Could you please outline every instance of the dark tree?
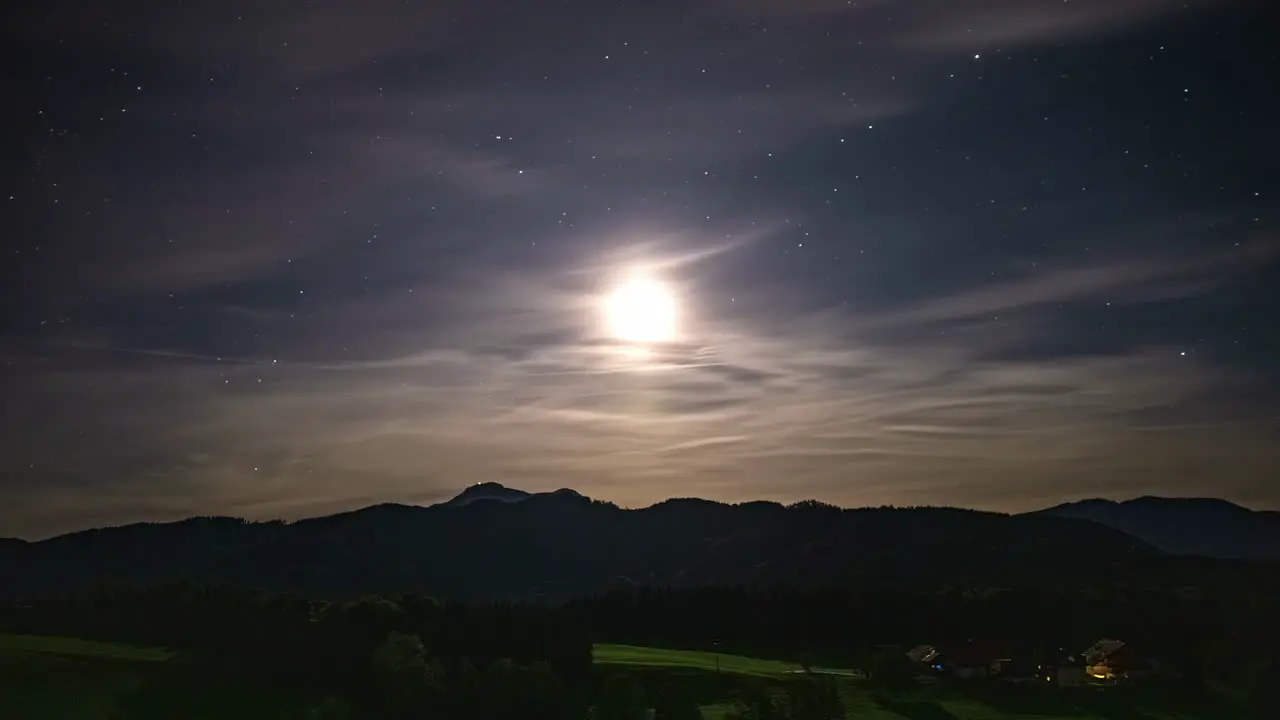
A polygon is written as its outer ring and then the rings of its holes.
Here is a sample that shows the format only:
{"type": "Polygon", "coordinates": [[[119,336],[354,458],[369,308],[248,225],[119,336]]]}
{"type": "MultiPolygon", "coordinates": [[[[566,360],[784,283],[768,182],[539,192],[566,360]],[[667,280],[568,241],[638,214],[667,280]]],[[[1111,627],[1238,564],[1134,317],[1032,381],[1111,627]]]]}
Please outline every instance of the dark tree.
{"type": "Polygon", "coordinates": [[[1265,649],[1254,668],[1247,692],[1249,707],[1255,720],[1273,720],[1280,717],[1280,658],[1274,649],[1265,649]]]}
{"type": "Polygon", "coordinates": [[[869,679],[874,683],[883,687],[896,687],[909,684],[917,673],[917,669],[914,663],[898,648],[884,648],[879,650],[872,656],[868,672],[869,679]]]}
{"type": "Polygon", "coordinates": [[[837,720],[844,717],[844,709],[836,684],[828,678],[809,677],[790,683],[787,688],[787,703],[791,720],[837,720]]]}
{"type": "Polygon", "coordinates": [[[597,706],[595,716],[596,720],[648,720],[648,705],[643,686],[635,676],[629,673],[618,673],[607,678],[602,689],[600,701],[597,706]]]}
{"type": "Polygon", "coordinates": [[[702,720],[703,716],[696,700],[685,685],[675,682],[669,682],[659,692],[655,703],[653,720],[702,720]]]}
{"type": "Polygon", "coordinates": [[[374,652],[370,668],[373,704],[381,708],[387,718],[403,717],[408,718],[419,714],[428,708],[431,693],[427,656],[421,639],[414,636],[392,631],[374,652]]]}
{"type": "Polygon", "coordinates": [[[749,682],[742,687],[742,695],[726,718],[734,720],[785,720],[786,712],[785,707],[779,704],[769,691],[768,687],[758,682],[749,682]]]}

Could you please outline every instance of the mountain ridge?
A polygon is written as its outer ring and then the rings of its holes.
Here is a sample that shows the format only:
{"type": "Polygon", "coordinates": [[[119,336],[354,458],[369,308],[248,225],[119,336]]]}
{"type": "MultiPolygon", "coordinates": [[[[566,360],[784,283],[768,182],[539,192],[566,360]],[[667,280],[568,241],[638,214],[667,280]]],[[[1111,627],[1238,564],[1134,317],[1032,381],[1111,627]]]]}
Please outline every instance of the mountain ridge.
{"type": "Polygon", "coordinates": [[[492,485],[459,493],[467,502],[447,501],[427,506],[386,503],[348,512],[294,521],[251,522],[234,518],[194,518],[174,523],[145,523],[78,532],[37,542],[0,545],[0,576],[14,580],[0,594],[27,596],[85,589],[105,581],[144,584],[181,580],[242,585],[336,597],[375,593],[423,592],[447,599],[571,598],[624,583],[655,586],[772,585],[883,587],[997,587],[1024,584],[1052,585],[1176,578],[1185,583],[1235,572],[1231,563],[1174,558],[1128,534],[1092,521],[1041,513],[1011,514],[938,507],[845,509],[813,501],[785,505],[761,501],[733,504],[679,497],[642,508],[626,509],[567,490],[535,494],[492,485]]]}
{"type": "MultiPolygon", "coordinates": [[[[1123,500],[1095,497],[1072,501],[1033,511],[1014,513],[939,505],[901,506],[890,505],[850,507],[838,506],[811,499],[785,504],[774,501],[750,500],[735,503],[694,497],[674,497],[661,500],[649,505],[626,509],[630,511],[642,511],[662,507],[687,506],[737,508],[791,508],[808,505],[831,510],[850,511],[885,509],[905,510],[928,509],[952,509],[970,513],[985,513],[1004,516],[1045,515],[1089,521],[1119,530],[1162,550],[1179,554],[1202,554],[1213,557],[1248,557],[1244,555],[1187,552],[1161,547],[1170,543],[1153,542],[1138,529],[1124,527],[1125,523],[1110,516],[1134,510],[1176,507],[1259,519],[1280,532],[1280,511],[1256,510],[1222,498],[1143,495],[1123,500]]],[[[35,540],[13,537],[0,537],[0,549],[36,545],[75,536],[90,535],[121,529],[195,525],[210,527],[218,525],[271,525],[288,526],[318,522],[325,522],[369,512],[412,512],[439,507],[463,507],[479,501],[493,501],[510,504],[532,499],[574,498],[595,503],[614,505],[608,502],[591,499],[572,489],[564,488],[552,491],[530,492],[490,481],[466,486],[450,499],[426,505],[386,502],[323,515],[293,519],[250,520],[234,516],[196,516],[170,521],[142,521],[76,530],[35,540]]]]}
{"type": "Polygon", "coordinates": [[[1120,501],[1092,498],[1054,506],[1032,513],[1091,521],[1132,535],[1167,553],[1222,558],[1259,560],[1280,559],[1280,512],[1251,509],[1223,499],[1199,497],[1174,498],[1148,495],[1120,501]]]}

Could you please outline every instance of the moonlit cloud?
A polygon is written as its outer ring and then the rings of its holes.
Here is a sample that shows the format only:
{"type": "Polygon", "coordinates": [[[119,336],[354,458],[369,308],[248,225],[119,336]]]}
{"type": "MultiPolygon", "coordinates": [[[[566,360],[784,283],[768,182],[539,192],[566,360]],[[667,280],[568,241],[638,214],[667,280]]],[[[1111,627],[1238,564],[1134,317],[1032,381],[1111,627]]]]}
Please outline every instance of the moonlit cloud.
{"type": "MultiPolygon", "coordinates": [[[[1276,454],[1262,441],[1269,425],[1261,415],[1210,420],[1217,396],[1241,387],[1241,379],[1159,346],[1099,357],[983,360],[990,347],[977,334],[881,345],[858,338],[856,322],[844,328],[820,318],[792,332],[759,333],[736,323],[709,321],[695,342],[634,363],[581,333],[539,332],[573,325],[573,313],[532,284],[506,298],[511,312],[534,307],[533,326],[516,327],[483,303],[455,308],[457,325],[522,352],[500,353],[469,343],[428,348],[412,355],[339,363],[207,358],[168,352],[126,353],[104,368],[85,350],[80,362],[47,370],[33,363],[11,396],[27,400],[6,407],[5,426],[25,429],[12,443],[26,452],[6,455],[5,474],[44,478],[43,482],[4,486],[7,507],[33,506],[74,525],[77,508],[119,507],[120,517],[181,516],[214,504],[222,511],[256,517],[296,516],[378,499],[420,502],[447,495],[458,484],[495,478],[537,491],[570,485],[632,505],[672,496],[819,498],[850,504],[941,501],[966,494],[1003,509],[1026,508],[1090,492],[1140,493],[1167,487],[1174,468],[1207,468],[1224,455],[1237,492],[1259,483],[1276,454]],[[72,391],[90,408],[72,425],[56,414],[34,412],[39,400],[72,391]],[[104,438],[116,437],[109,452],[99,444],[68,452],[80,437],[104,438]],[[76,475],[74,498],[57,477],[76,475]],[[89,461],[101,471],[97,478],[80,474],[89,461]],[[999,500],[986,496],[991,484],[1003,488],[999,500]]],[[[971,297],[996,297],[1036,306],[1044,297],[999,286],[883,316],[886,323],[960,318],[994,308],[971,297]]],[[[1099,267],[1079,274],[1110,279],[1100,285],[1071,282],[1072,298],[1111,289],[1135,276],[1099,267]]],[[[51,521],[36,513],[25,520],[33,530],[51,521]]],[[[1024,287],[1058,287],[1052,274],[1024,287]]]]}

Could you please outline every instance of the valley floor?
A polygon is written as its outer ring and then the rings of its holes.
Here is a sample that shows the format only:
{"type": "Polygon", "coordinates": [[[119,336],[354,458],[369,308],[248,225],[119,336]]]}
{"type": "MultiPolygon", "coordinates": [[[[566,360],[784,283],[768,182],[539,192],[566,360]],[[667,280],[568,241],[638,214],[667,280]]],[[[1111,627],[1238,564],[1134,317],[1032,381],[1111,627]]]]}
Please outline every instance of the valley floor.
{"type": "MultiPolygon", "coordinates": [[[[42,636],[0,635],[0,718],[7,720],[157,718],[189,717],[193,707],[207,720],[316,717],[326,698],[244,683],[241,679],[215,677],[200,667],[185,663],[168,650],[42,636]]],[[[1214,694],[1197,707],[1183,707],[1161,693],[1087,688],[1067,693],[1038,688],[982,687],[940,683],[882,693],[851,671],[825,670],[838,683],[848,719],[885,720],[1229,720],[1246,717],[1223,692],[1214,694]]],[[[733,687],[742,682],[763,684],[776,690],[795,678],[799,667],[796,663],[723,654],[635,646],[602,644],[595,647],[594,660],[601,673],[632,672],[652,687],[674,678],[699,686],[704,718],[721,720],[732,711],[733,687]]]]}
{"type": "MultiPolygon", "coordinates": [[[[1166,691],[1117,688],[1082,688],[1063,692],[1036,686],[976,685],[961,682],[918,684],[907,688],[880,691],[854,670],[813,668],[814,673],[830,676],[838,683],[847,718],[862,720],[1235,720],[1249,717],[1227,692],[1215,692],[1194,704],[1169,697],[1166,691]]],[[[652,675],[700,673],[708,675],[740,676],[771,681],[776,687],[804,671],[795,663],[704,652],[608,644],[595,646],[594,661],[604,672],[617,668],[652,675]]],[[[732,702],[722,701],[702,705],[705,720],[721,720],[733,711],[732,702]]],[[[651,684],[661,683],[657,676],[651,684]]]]}

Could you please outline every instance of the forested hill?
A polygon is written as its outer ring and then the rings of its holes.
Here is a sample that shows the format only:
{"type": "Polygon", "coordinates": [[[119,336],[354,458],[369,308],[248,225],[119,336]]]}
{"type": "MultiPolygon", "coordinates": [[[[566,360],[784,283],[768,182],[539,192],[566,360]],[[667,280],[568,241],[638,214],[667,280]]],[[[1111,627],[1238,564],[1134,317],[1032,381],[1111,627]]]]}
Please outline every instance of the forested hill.
{"type": "Polygon", "coordinates": [[[784,583],[793,585],[886,588],[1077,586],[1098,583],[1230,584],[1253,570],[1241,563],[1173,557],[1114,529],[1081,520],[1041,515],[1010,515],[944,508],[843,509],[811,502],[786,507],[765,501],[731,505],[693,499],[675,499],[642,509],[627,510],[568,491],[520,496],[489,486],[483,492],[503,498],[479,498],[427,507],[388,505],[290,523],[252,523],[230,518],[197,518],[171,524],[140,524],[81,532],[32,543],[8,543],[0,554],[0,593],[20,597],[81,588],[104,582],[153,583],[182,579],[247,585],[335,597],[372,593],[422,592],[446,599],[564,598],[627,585],[687,586],[784,583]]]}

